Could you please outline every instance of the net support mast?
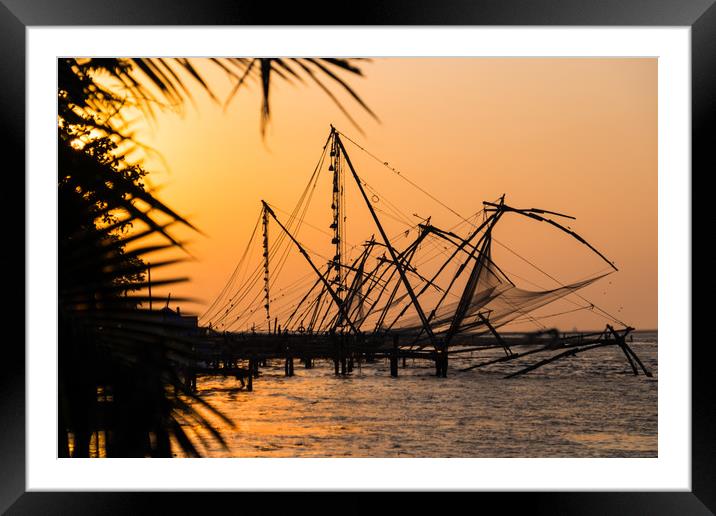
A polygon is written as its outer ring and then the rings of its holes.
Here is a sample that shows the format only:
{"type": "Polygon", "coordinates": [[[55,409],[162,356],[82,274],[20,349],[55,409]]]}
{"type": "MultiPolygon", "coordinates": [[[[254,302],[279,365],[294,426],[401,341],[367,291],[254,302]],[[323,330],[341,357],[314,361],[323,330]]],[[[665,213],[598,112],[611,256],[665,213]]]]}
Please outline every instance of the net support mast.
{"type": "Polygon", "coordinates": [[[430,326],[426,316],[421,306],[393,247],[381,223],[366,194],[359,177],[336,130],[331,125],[331,131],[336,142],[337,142],[362,196],[367,206],[396,267],[413,305],[421,321],[424,330],[428,336],[432,345],[437,349],[439,344],[430,326]]]}
{"type": "Polygon", "coordinates": [[[264,278],[264,306],[266,313],[267,326],[270,334],[271,329],[270,300],[269,269],[269,261],[268,218],[268,213],[266,210],[266,206],[264,206],[262,216],[263,242],[263,256],[264,278]]]}
{"type": "Polygon", "coordinates": [[[351,320],[345,312],[345,308],[341,302],[340,299],[328,280],[326,278],[319,270],[313,262],[303,247],[280,221],[273,211],[264,200],[261,201],[265,211],[270,215],[289,238],[293,242],[323,283],[325,287],[338,307],[341,315],[355,333],[360,335],[360,331],[355,326],[351,320]]]}

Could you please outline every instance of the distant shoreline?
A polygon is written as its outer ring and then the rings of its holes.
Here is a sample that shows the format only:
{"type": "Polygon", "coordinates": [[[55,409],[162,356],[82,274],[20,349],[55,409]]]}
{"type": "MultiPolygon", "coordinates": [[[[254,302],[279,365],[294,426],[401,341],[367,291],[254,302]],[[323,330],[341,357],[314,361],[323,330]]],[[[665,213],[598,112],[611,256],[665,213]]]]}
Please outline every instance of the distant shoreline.
{"type": "MultiPolygon", "coordinates": [[[[584,330],[580,329],[574,330],[557,330],[563,334],[577,334],[581,333],[585,334],[594,333],[599,333],[605,330],[602,328],[600,329],[590,329],[584,330]]],[[[658,333],[658,329],[636,329],[631,332],[632,334],[653,333],[658,333]]],[[[504,332],[500,332],[501,335],[522,335],[526,333],[532,333],[528,331],[506,331],[504,332]]]]}

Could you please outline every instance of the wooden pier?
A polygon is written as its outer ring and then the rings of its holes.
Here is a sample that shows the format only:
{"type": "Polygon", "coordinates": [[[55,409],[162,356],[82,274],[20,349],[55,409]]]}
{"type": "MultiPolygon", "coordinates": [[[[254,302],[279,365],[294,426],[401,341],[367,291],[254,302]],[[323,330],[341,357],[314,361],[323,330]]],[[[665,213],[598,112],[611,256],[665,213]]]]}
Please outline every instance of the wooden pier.
{"type": "Polygon", "coordinates": [[[236,377],[250,390],[261,368],[269,361],[282,361],[286,377],[294,376],[297,362],[311,369],[319,360],[332,364],[335,375],[350,375],[355,365],[380,359],[389,362],[391,378],[399,377],[399,363],[410,359],[432,363],[437,377],[448,377],[451,358],[478,355],[477,362],[461,369],[465,371],[512,361],[523,366],[508,376],[517,377],[553,363],[599,348],[612,347],[624,356],[634,374],[651,375],[626,341],[633,329],[576,292],[617,271],[616,265],[561,220],[575,221],[574,216],[537,208],[519,208],[506,204],[504,194],[494,202],[483,201],[481,209],[467,219],[445,203],[439,202],[461,220],[446,230],[415,214],[420,222],[408,225],[397,236],[379,218],[381,195],[360,177],[344,145],[343,137],[364,152],[368,152],[332,126],[318,162],[294,210],[285,218],[276,214],[279,209],[262,200],[260,214],[243,256],[218,296],[201,317],[203,328],[197,327],[191,363],[187,367],[189,384],[195,386],[195,376],[209,373],[236,377]],[[576,282],[564,284],[524,258],[537,271],[550,277],[553,286],[536,291],[520,288],[494,260],[493,236],[501,220],[511,216],[546,225],[571,237],[607,266],[576,282]],[[513,322],[539,322],[533,311],[571,295],[577,310],[590,310],[610,322],[601,333],[562,334],[553,329],[529,333],[508,333],[505,329],[513,322]],[[300,231],[323,168],[330,172],[331,214],[329,255],[317,253],[302,245],[300,231]],[[366,207],[377,232],[348,254],[346,238],[346,188],[349,183],[358,194],[360,204],[366,207]],[[277,291],[277,280],[289,251],[300,253],[309,273],[308,282],[293,281],[277,291]]]}
{"type": "Polygon", "coordinates": [[[426,346],[410,346],[410,339],[397,333],[381,336],[332,335],[322,334],[315,335],[284,333],[265,334],[257,333],[225,333],[205,332],[202,336],[192,338],[194,362],[185,371],[188,387],[196,389],[196,376],[223,376],[236,378],[246,390],[253,391],[253,380],[259,377],[261,368],[279,361],[283,364],[285,377],[294,376],[297,361],[307,369],[315,367],[319,361],[331,364],[336,375],[350,375],[356,364],[371,363],[381,359],[389,362],[390,377],[399,377],[399,363],[406,367],[406,358],[434,364],[436,377],[448,377],[450,357],[471,357],[476,363],[453,371],[458,373],[508,362],[522,363],[522,368],[504,377],[508,379],[521,376],[559,360],[569,358],[593,349],[611,347],[623,353],[635,376],[641,371],[647,377],[653,376],[626,341],[632,329],[616,330],[608,324],[604,331],[592,333],[564,334],[554,331],[527,334],[501,335],[499,340],[487,335],[476,336],[444,349],[431,349],[426,346]],[[479,355],[498,349],[504,350],[504,355],[486,360],[479,355]]]}

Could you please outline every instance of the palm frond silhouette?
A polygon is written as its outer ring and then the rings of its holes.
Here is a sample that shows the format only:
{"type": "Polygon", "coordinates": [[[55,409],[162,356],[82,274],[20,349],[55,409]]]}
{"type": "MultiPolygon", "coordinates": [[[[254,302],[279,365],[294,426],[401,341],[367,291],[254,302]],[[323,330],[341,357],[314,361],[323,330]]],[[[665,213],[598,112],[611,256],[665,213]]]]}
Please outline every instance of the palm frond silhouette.
{"type": "MultiPolygon", "coordinates": [[[[234,424],[194,393],[187,378],[197,336],[164,311],[148,309],[147,258],[153,253],[183,249],[183,244],[168,231],[171,224],[196,230],[191,223],[145,188],[143,181],[147,172],[140,166],[129,162],[117,146],[133,137],[123,113],[132,105],[149,118],[154,117],[157,109],[181,110],[197,90],[205,92],[218,103],[222,102],[189,59],[171,58],[58,59],[58,298],[59,405],[58,446],[60,457],[171,457],[173,444],[186,456],[200,456],[200,443],[208,434],[224,445],[224,439],[214,423],[234,424]],[[117,90],[97,78],[105,75],[122,86],[117,90]]],[[[348,93],[369,115],[375,116],[339,73],[362,74],[351,59],[215,58],[209,61],[236,81],[224,107],[248,81],[257,81],[262,87],[261,129],[263,133],[270,116],[270,89],[276,78],[289,82],[311,82],[327,93],[347,116],[351,117],[325,81],[348,93]]],[[[153,272],[186,259],[180,256],[152,262],[153,272]]],[[[172,285],[188,279],[172,277],[152,281],[152,285],[172,285]]]]}
{"type": "MultiPolygon", "coordinates": [[[[218,103],[222,102],[192,61],[186,58],[103,58],[81,59],[71,58],[60,61],[60,84],[64,85],[65,105],[73,112],[64,114],[68,120],[78,116],[89,118],[93,127],[106,134],[123,139],[131,139],[128,121],[122,115],[123,108],[130,106],[137,108],[148,118],[153,118],[158,110],[169,109],[181,112],[187,101],[192,102],[195,91],[203,91],[218,103]],[[96,78],[111,78],[117,87],[112,88],[96,78]]],[[[270,101],[273,83],[278,80],[291,84],[312,84],[321,89],[336,105],[343,114],[360,130],[358,124],[337,96],[332,86],[345,93],[376,121],[378,117],[341,75],[362,76],[362,71],[356,64],[367,60],[361,59],[317,58],[210,58],[209,62],[224,73],[234,84],[223,104],[226,109],[240,90],[251,82],[260,84],[262,95],[260,131],[264,133],[270,118],[270,101]]]]}

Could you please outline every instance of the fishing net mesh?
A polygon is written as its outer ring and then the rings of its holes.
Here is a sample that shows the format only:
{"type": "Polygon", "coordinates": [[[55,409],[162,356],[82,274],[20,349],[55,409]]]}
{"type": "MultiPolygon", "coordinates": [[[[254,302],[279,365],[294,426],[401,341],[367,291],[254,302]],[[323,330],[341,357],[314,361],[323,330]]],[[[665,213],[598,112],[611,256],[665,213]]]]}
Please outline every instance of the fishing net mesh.
{"type": "MultiPolygon", "coordinates": [[[[507,277],[491,259],[488,246],[486,253],[479,259],[470,259],[461,270],[463,274],[469,270],[469,277],[462,288],[462,296],[446,300],[435,307],[424,307],[432,332],[437,335],[456,335],[470,333],[482,333],[490,331],[483,320],[487,319],[493,327],[497,328],[589,285],[606,275],[604,274],[549,290],[535,291],[519,288],[507,277]]],[[[393,329],[407,333],[420,333],[423,325],[413,307],[409,307],[393,329]]],[[[408,295],[404,294],[393,301],[393,310],[410,302],[408,295]]]]}

